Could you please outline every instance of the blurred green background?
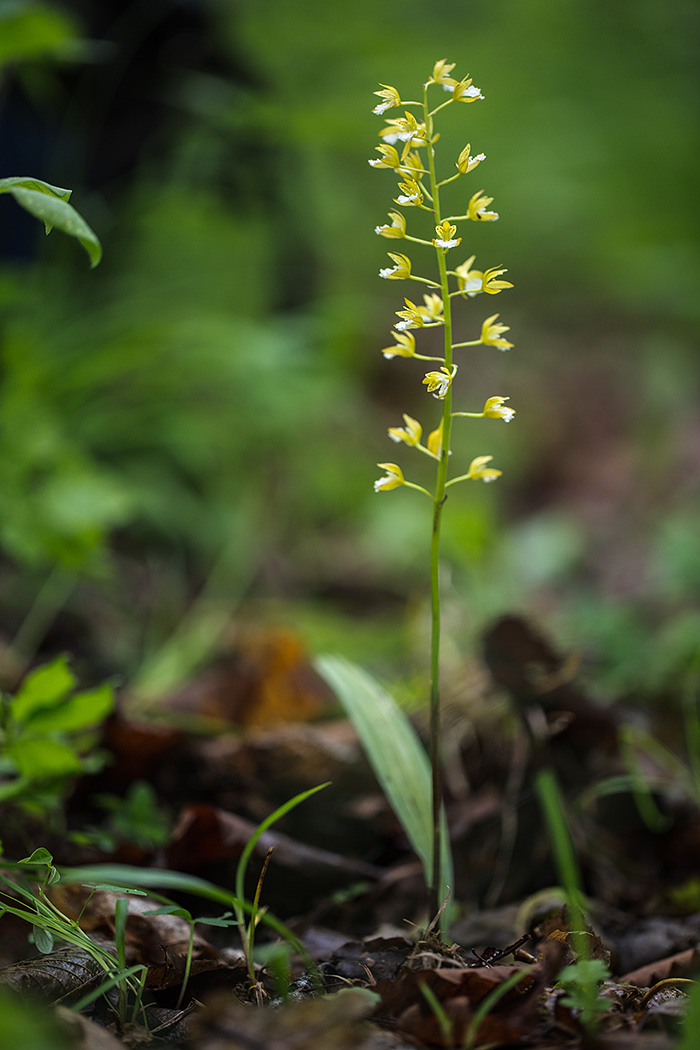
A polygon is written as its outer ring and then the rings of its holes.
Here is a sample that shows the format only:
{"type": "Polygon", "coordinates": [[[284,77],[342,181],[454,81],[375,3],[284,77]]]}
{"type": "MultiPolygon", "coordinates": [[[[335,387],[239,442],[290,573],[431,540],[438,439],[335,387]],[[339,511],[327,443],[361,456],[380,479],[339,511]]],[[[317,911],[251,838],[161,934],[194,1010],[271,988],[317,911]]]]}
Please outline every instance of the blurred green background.
{"type": "Polygon", "coordinates": [[[455,463],[489,452],[505,475],[497,485],[454,488],[445,517],[445,590],[451,636],[461,649],[499,612],[523,611],[591,660],[600,693],[664,698],[683,680],[700,638],[700,421],[697,354],[700,315],[697,182],[700,10],[694,1],[513,0],[481,5],[468,0],[358,0],[347,6],[312,0],[153,0],[149,3],[5,3],[0,3],[0,175],[33,175],[74,189],[73,202],[101,237],[105,259],[94,273],[74,241],[44,232],[7,197],[0,199],[0,623],[8,669],[42,651],[76,651],[88,677],[117,672],[154,695],[193,668],[232,619],[274,616],[298,626],[315,650],[331,647],[385,672],[422,666],[420,631],[427,587],[429,503],[406,490],[374,495],[375,463],[394,458],[419,482],[430,472],[386,439],[407,411],[433,429],[440,409],[421,387],[419,365],[380,356],[408,286],[377,279],[392,244],[373,234],[393,205],[394,177],[369,167],[381,121],[371,114],[379,81],[413,98],[438,58],[456,62],[456,76],[473,75],[487,101],[447,110],[441,132],[444,169],[468,141],[488,160],[455,191],[454,211],[483,186],[502,218],[464,231],[458,262],[475,252],[478,266],[506,266],[515,287],[494,299],[459,302],[457,328],[471,339],[487,314],[499,311],[515,350],[473,349],[459,373],[463,408],[479,408],[490,394],[509,395],[518,415],[512,426],[465,420],[455,441],[455,463]]]}

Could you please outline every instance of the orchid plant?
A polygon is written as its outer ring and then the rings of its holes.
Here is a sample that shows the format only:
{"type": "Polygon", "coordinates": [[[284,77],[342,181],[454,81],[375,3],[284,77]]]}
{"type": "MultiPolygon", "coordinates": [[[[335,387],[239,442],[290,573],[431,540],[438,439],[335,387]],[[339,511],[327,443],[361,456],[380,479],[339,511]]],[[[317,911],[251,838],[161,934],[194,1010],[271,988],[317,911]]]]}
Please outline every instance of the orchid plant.
{"type": "Polygon", "coordinates": [[[441,621],[439,571],[441,521],[449,487],[467,480],[492,482],[503,473],[491,465],[492,455],[476,455],[465,472],[449,476],[453,420],[458,417],[511,421],[516,412],[506,404],[510,398],[499,395],[488,397],[481,411],[455,411],[453,407],[453,385],[459,366],[456,351],[481,345],[505,351],[513,346],[503,336],[510,329],[499,321],[498,312],[483,320],[478,338],[456,342],[452,306],[482,294],[495,295],[512,286],[501,267],[478,270],[474,254],[451,269],[447,258],[462,242],[457,223],[496,221],[499,214],[489,209],[493,199],[480,190],[472,194],[463,213],[443,215],[442,190],[472,172],[486,159],[483,153],[472,154],[468,143],[456,158],[456,173],[438,177],[435,147],[439,137],[435,130],[436,116],[451,105],[477,102],[485,97],[468,76],[459,81],[451,76],[455,64],[438,60],[423,87],[420,101],[405,101],[394,87],[382,84],[376,94],[381,100],[372,111],[382,118],[387,111],[403,106],[405,115],[386,119],[386,124],[379,134],[378,157],[368,161],[373,168],[389,170],[398,178],[398,192],[393,202],[402,210],[390,210],[388,223],[375,227],[378,236],[435,248],[436,278],[415,274],[410,257],[403,253],[388,252],[392,265],[379,271],[382,279],[415,281],[426,287],[420,304],[406,297],[392,334],[393,344],[381,350],[386,359],[402,357],[436,365],[421,380],[443,409],[437,427],[422,441],[423,429],[419,421],[404,413],[404,426],[389,427],[387,436],[435,460],[435,477],[433,491],[406,478],[401,467],[393,462],[378,464],[386,473],[373,485],[378,493],[406,486],[425,494],[433,503],[430,561],[431,597],[430,730],[430,759],[432,779],[432,874],[430,890],[431,914],[439,915],[442,847],[442,776],[440,756],[440,703],[439,670],[441,621]],[[430,328],[443,328],[444,348],[440,357],[419,352],[415,331],[430,328]],[[430,239],[409,233],[406,210],[427,213],[434,235],[430,239]]]}

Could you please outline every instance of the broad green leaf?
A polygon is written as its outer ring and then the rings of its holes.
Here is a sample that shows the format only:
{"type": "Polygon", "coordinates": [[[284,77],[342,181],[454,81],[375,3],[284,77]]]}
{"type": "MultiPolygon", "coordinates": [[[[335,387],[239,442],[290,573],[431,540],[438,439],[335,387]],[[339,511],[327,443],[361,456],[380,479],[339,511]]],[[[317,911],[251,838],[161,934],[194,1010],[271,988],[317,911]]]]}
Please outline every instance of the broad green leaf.
{"type": "Polygon", "coordinates": [[[0,193],[12,192],[17,188],[29,189],[62,199],[68,203],[72,192],[71,190],[55,186],[42,180],[31,177],[14,176],[0,179],[0,193]]]}
{"type": "Polygon", "coordinates": [[[77,679],[68,666],[65,656],[60,655],[48,664],[42,666],[27,675],[10,705],[10,715],[14,722],[25,724],[31,722],[34,715],[43,715],[47,708],[55,708],[74,689],[77,679]]]}
{"type": "MultiPolygon", "coordinates": [[[[422,862],[428,884],[432,876],[432,797],[430,766],[426,752],[408,719],[387,691],[361,668],[342,658],[325,655],[315,660],[316,668],[333,689],[347,716],[353,724],[380,784],[422,862]]],[[[442,860],[443,884],[440,888],[440,899],[444,900],[453,885],[451,853],[443,815],[443,853],[442,860]]]]}
{"type": "Polygon", "coordinates": [[[36,711],[30,721],[32,732],[74,732],[100,724],[112,711],[114,704],[113,689],[107,682],[93,689],[79,693],[65,699],[58,705],[47,706],[36,711]]]}
{"type": "Polygon", "coordinates": [[[34,216],[44,222],[47,234],[55,227],[70,236],[77,238],[89,255],[92,268],[99,263],[102,253],[101,245],[95,233],[72,205],[60,197],[51,195],[44,190],[30,189],[23,186],[15,186],[8,189],[18,203],[34,216]]]}
{"type": "Polygon", "coordinates": [[[47,954],[53,951],[54,945],[54,939],[52,933],[37,924],[34,928],[33,933],[33,937],[34,943],[39,952],[43,954],[47,954]]]}
{"type": "Polygon", "coordinates": [[[44,779],[59,776],[65,776],[80,773],[82,766],[80,759],[73,748],[62,742],[45,738],[31,739],[24,737],[7,745],[8,754],[15,762],[20,773],[33,779],[44,779]]]}
{"type": "Polygon", "coordinates": [[[33,851],[31,855],[19,861],[18,864],[31,865],[53,865],[53,856],[47,848],[39,847],[33,851]]]}

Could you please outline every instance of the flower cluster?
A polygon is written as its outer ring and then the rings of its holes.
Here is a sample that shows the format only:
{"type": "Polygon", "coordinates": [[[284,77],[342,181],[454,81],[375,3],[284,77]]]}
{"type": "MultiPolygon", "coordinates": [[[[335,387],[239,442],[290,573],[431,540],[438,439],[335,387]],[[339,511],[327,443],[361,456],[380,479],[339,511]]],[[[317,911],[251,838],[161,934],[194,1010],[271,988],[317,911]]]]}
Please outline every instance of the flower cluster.
{"type": "Polygon", "coordinates": [[[388,211],[389,222],[374,229],[379,236],[435,248],[437,276],[433,279],[414,272],[411,259],[406,253],[388,252],[391,264],[378,272],[383,279],[418,281],[431,289],[418,303],[406,297],[393,329],[393,344],[381,350],[386,359],[401,357],[433,362],[437,365],[424,374],[422,382],[430,393],[442,403],[442,419],[423,444],[421,423],[404,413],[404,427],[389,427],[388,434],[393,441],[412,447],[438,461],[437,483],[433,493],[407,480],[398,464],[388,463],[378,464],[387,473],[374,483],[376,492],[404,486],[420,490],[441,507],[447,486],[463,480],[494,481],[502,472],[488,465],[492,456],[475,456],[466,472],[448,480],[447,470],[452,422],[456,416],[511,421],[515,414],[504,395],[489,396],[480,412],[452,411],[453,387],[458,368],[454,352],[466,347],[482,346],[508,350],[514,345],[502,336],[510,329],[499,321],[498,312],[481,321],[480,335],[465,342],[454,341],[452,307],[460,300],[475,298],[481,294],[496,295],[513,285],[502,277],[508,271],[500,265],[478,270],[474,254],[450,268],[446,257],[463,242],[457,228],[460,222],[493,222],[500,217],[490,207],[494,199],[481,190],[470,194],[461,214],[442,215],[441,188],[472,173],[486,159],[483,153],[472,154],[470,142],[462,150],[454,163],[457,173],[438,179],[434,147],[439,137],[434,128],[436,115],[454,102],[472,103],[485,98],[470,76],[457,80],[451,75],[455,65],[444,60],[436,62],[418,101],[404,100],[395,87],[383,83],[375,94],[381,100],[372,111],[387,122],[379,133],[378,157],[368,162],[374,168],[392,171],[398,182],[398,191],[392,202],[401,209],[388,211]],[[413,330],[440,326],[444,333],[444,350],[442,358],[419,353],[413,330]],[[433,233],[425,237],[409,233],[406,208],[430,213],[433,233]],[[429,96],[432,88],[440,88],[444,95],[431,107],[429,96]],[[385,112],[402,107],[402,116],[384,117],[385,112]]]}

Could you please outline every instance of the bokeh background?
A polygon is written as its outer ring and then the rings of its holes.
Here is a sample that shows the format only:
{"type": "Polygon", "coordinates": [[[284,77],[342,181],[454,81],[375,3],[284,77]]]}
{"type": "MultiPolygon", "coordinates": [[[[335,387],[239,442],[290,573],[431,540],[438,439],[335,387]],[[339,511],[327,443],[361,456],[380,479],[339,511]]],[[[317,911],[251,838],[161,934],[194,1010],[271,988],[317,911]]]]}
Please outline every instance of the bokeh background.
{"type": "Polygon", "coordinates": [[[459,304],[458,323],[466,340],[497,309],[516,347],[507,354],[483,347],[465,352],[458,396],[475,409],[491,394],[508,394],[519,415],[513,424],[464,421],[458,432],[454,462],[489,452],[505,473],[498,485],[458,485],[445,512],[444,579],[449,649],[468,650],[485,623],[502,612],[524,612],[586,658],[599,695],[663,701],[685,683],[700,640],[700,495],[698,142],[700,10],[694,1],[438,0],[359,0],[343,5],[320,0],[171,0],[0,4],[0,175],[32,175],[65,187],[104,243],[104,262],[93,272],[77,242],[44,231],[6,195],[0,199],[0,624],[7,669],[46,652],[70,649],[87,680],[115,672],[149,698],[164,692],[201,665],[232,621],[273,618],[294,625],[313,651],[337,650],[390,677],[421,677],[430,505],[407,490],[374,495],[375,463],[395,458],[420,482],[423,466],[388,442],[385,431],[409,411],[432,429],[440,409],[421,386],[419,365],[380,356],[407,286],[377,279],[392,244],[373,234],[392,206],[396,180],[369,167],[381,122],[371,112],[379,81],[412,98],[440,57],[473,76],[487,101],[448,110],[441,131],[444,166],[469,142],[488,157],[466,186],[492,195],[501,220],[465,230],[459,257],[508,268],[512,291],[459,304]]]}

